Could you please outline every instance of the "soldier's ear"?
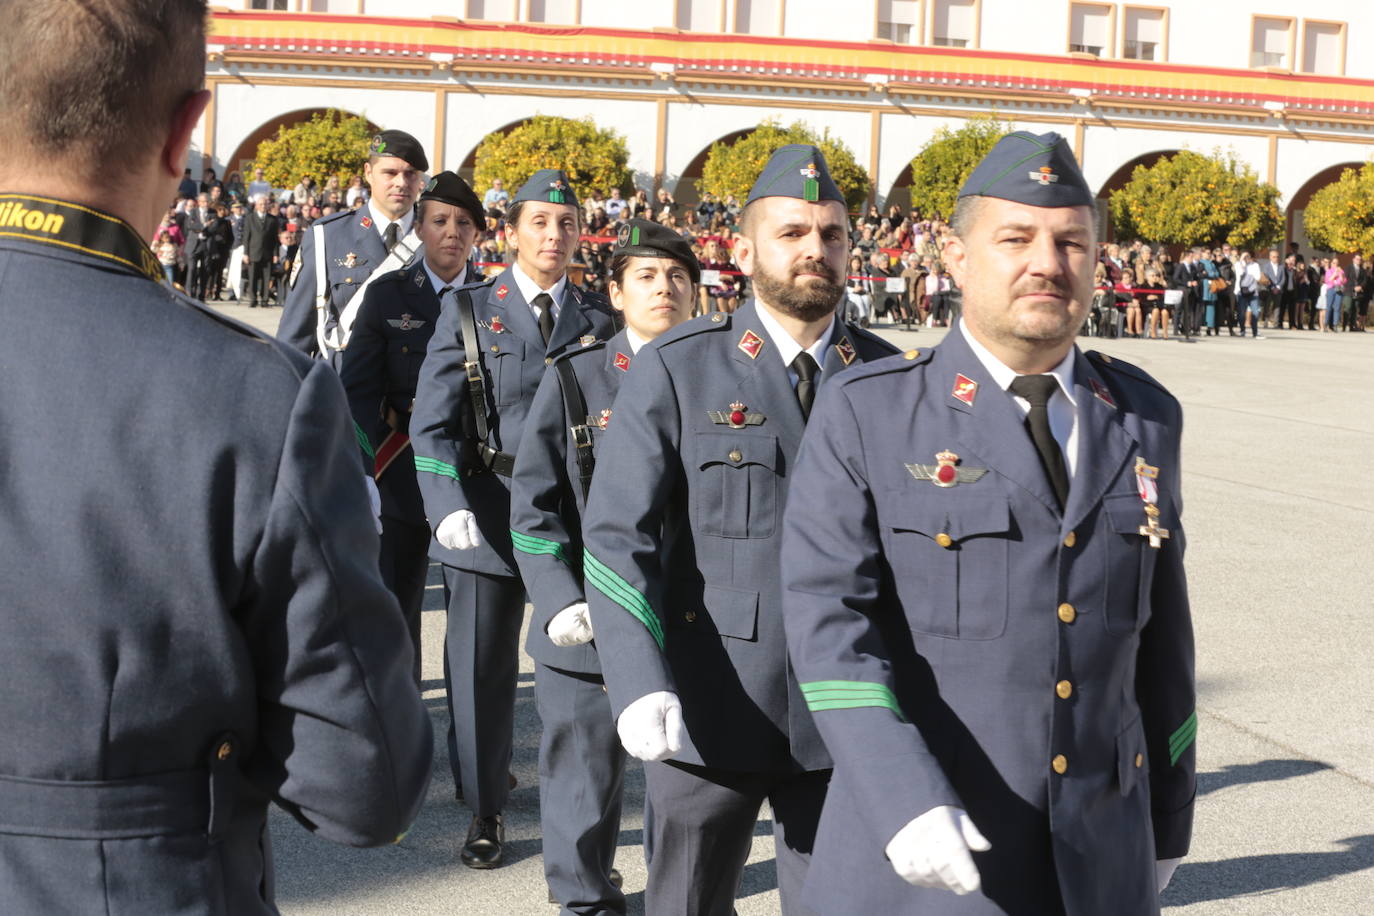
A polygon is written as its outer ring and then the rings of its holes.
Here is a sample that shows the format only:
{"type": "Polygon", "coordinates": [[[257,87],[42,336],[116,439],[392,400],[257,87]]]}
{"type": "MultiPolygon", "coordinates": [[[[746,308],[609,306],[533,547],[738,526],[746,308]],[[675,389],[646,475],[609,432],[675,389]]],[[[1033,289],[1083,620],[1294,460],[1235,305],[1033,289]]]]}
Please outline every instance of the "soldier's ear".
{"type": "Polygon", "coordinates": [[[183,168],[191,140],[191,136],[210,100],[212,93],[208,90],[202,90],[193,94],[180,104],[174,112],[161,152],[161,167],[173,178],[191,170],[183,168]]]}
{"type": "Polygon", "coordinates": [[[964,286],[967,251],[963,240],[957,236],[951,234],[946,240],[942,255],[943,266],[961,288],[964,286]]]}
{"type": "Polygon", "coordinates": [[[744,235],[735,235],[734,246],[732,250],[733,258],[740,271],[746,275],[753,275],[755,249],[752,239],[744,235]]]}

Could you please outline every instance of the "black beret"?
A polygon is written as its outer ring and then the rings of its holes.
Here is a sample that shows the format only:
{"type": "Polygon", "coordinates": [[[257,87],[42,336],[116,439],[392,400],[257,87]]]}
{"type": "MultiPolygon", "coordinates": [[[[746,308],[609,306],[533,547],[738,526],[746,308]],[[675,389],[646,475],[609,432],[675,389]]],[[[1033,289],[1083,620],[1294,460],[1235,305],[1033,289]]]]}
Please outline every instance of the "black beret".
{"type": "Polygon", "coordinates": [[[525,201],[535,201],[580,206],[567,174],[560,169],[542,169],[535,172],[516,193],[511,202],[513,204],[525,201]]]}
{"type": "Polygon", "coordinates": [[[369,157],[388,156],[400,158],[421,172],[427,171],[429,167],[427,158],[419,141],[406,132],[398,130],[385,130],[373,137],[368,150],[369,157]]]}
{"type": "Polygon", "coordinates": [[[670,259],[678,261],[687,269],[693,283],[699,283],[701,271],[700,265],[688,242],[676,232],[658,223],[642,219],[634,218],[626,221],[621,227],[612,250],[612,256],[621,255],[670,259]]]}
{"type": "Polygon", "coordinates": [[[445,170],[432,177],[426,185],[419,197],[420,201],[433,200],[459,207],[467,211],[472,217],[476,226],[480,229],[486,228],[485,212],[480,200],[465,180],[453,172],[445,170]]]}
{"type": "Polygon", "coordinates": [[[1062,136],[1054,132],[1038,135],[1018,130],[1002,138],[975,168],[959,192],[959,197],[978,196],[996,197],[1036,207],[1094,206],[1094,196],[1086,182],[1076,159],[1062,136]]]}
{"type": "Polygon", "coordinates": [[[774,153],[749,192],[745,205],[763,197],[789,197],[813,202],[833,200],[845,203],[845,199],[830,175],[823,154],[815,145],[793,144],[781,148],[774,153]]]}

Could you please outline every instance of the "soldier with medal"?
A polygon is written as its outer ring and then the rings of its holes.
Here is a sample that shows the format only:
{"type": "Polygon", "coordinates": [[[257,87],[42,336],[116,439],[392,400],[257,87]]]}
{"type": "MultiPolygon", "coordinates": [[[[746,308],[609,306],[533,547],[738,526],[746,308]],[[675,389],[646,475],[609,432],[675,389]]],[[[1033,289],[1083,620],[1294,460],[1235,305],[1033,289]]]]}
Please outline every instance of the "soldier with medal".
{"type": "Polygon", "coordinates": [[[424,255],[408,267],[379,276],[368,287],[347,349],[341,354],[340,375],[348,397],[365,466],[380,492],[381,546],[381,576],[401,604],[415,648],[415,680],[419,684],[421,610],[429,561],[430,532],[425,516],[408,435],[419,372],[439,315],[441,295],[477,279],[468,275],[468,257],[486,219],[479,199],[462,178],[449,170],[432,177],[421,194],[415,215],[415,231],[424,255]]]}
{"type": "Polygon", "coordinates": [[[701,269],[689,245],[677,233],[655,222],[631,218],[621,228],[611,256],[608,293],[626,326],[608,341],[576,349],[559,358],[544,376],[526,419],[511,485],[511,535],[518,564],[534,608],[525,649],[536,661],[535,694],[543,727],[540,745],[540,808],[545,872],[552,900],[561,902],[568,914],[625,913],[625,899],[612,868],[620,827],[621,794],[625,760],[602,679],[583,585],[581,519],[599,443],[615,419],[612,405],[637,353],[649,342],[690,317],[701,269]]]}
{"type": "Polygon", "coordinates": [[[773,154],[748,197],[734,254],[757,296],[734,313],[702,316],[669,331],[637,353],[597,452],[598,465],[583,521],[585,590],[612,713],[625,750],[645,761],[652,852],[645,909],[656,916],[725,916],[730,913],[763,801],[771,801],[783,913],[803,913],[800,890],[831,765],[787,661],[777,567],[781,514],[812,400],[848,366],[896,352],[887,342],[838,319],[850,229],[844,200],[817,148],[792,144],[773,154]]]}
{"type": "Polygon", "coordinates": [[[857,369],[825,388],[810,422],[784,517],[781,565],[790,657],[835,767],[806,883],[806,900],[823,914],[1157,916],[1161,892],[1190,843],[1195,787],[1194,651],[1180,527],[1180,404],[1137,367],[1073,345],[1091,298],[1095,243],[1094,196],[1062,137],[1016,132],[1000,140],[969,177],[959,195],[944,259],[964,292],[963,316],[939,346],[857,369]]]}
{"type": "Polygon", "coordinates": [[[368,203],[356,210],[344,210],[314,222],[302,237],[276,337],[317,358],[326,359],[338,368],[341,352],[347,344],[370,277],[391,272],[408,264],[421,245],[413,230],[413,208],[430,164],[418,140],[402,130],[386,130],[372,138],[363,172],[371,194],[368,203]]]}
{"type": "Polygon", "coordinates": [[[430,555],[442,563],[447,594],[446,675],[451,721],[449,751],[456,789],[474,813],[460,857],[472,868],[496,868],[504,861],[501,813],[509,793],[519,636],[526,594],[511,547],[509,483],[527,411],[546,368],[556,357],[612,335],[610,308],[602,296],[584,292],[568,281],[566,269],[578,242],[581,211],[568,178],[561,170],[546,169],[536,172],[516,194],[507,216],[507,234],[516,262],[493,279],[464,286],[442,297],[442,308],[421,370],[410,428],[424,509],[435,534],[430,555]]]}

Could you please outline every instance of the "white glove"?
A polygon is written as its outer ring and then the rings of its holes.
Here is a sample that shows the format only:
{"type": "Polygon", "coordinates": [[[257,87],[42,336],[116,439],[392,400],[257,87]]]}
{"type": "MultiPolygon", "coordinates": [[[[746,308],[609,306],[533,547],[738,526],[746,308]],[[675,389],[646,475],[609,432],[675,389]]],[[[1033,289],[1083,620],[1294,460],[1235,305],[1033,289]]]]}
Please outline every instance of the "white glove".
{"type": "Polygon", "coordinates": [[[483,543],[474,514],[470,510],[462,509],[452,513],[443,519],[436,530],[436,538],[443,547],[458,550],[471,550],[483,543]]]}
{"type": "Polygon", "coordinates": [[[365,474],[365,480],[368,492],[370,505],[378,534],[382,534],[381,511],[381,502],[379,490],[373,477],[365,474]]]}
{"type": "Polygon", "coordinates": [[[1156,861],[1156,874],[1158,889],[1158,893],[1162,894],[1170,882],[1175,871],[1181,861],[1181,857],[1179,858],[1165,859],[1156,861]]]}
{"type": "Polygon", "coordinates": [[[640,697],[625,708],[617,720],[617,730],[623,745],[630,755],[644,761],[659,761],[669,758],[681,749],[683,728],[681,704],[677,695],[669,691],[660,691],[640,697]]]}
{"type": "Polygon", "coordinates": [[[589,608],[587,602],[576,602],[556,614],[550,621],[546,628],[547,633],[555,646],[568,647],[584,644],[593,640],[593,632],[589,614],[589,608]]]}
{"type": "Polygon", "coordinates": [[[959,895],[971,893],[980,887],[980,876],[969,851],[987,851],[992,847],[978,830],[963,809],[951,806],[939,806],[928,811],[906,824],[885,847],[885,853],[895,871],[904,880],[913,885],[947,889],[959,895]]]}

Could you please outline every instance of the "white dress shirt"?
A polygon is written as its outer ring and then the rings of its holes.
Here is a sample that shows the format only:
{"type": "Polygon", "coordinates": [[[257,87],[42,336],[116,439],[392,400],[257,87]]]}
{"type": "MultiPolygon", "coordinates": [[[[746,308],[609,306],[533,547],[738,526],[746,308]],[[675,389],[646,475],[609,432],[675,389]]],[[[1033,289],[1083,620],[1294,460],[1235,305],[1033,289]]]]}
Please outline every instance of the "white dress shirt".
{"type": "MultiPolygon", "coordinates": [[[[1063,360],[1048,373],[1057,379],[1059,386],[1048,402],[1047,409],[1051,432],[1064,455],[1067,472],[1071,482],[1075,475],[1078,457],[1078,406],[1073,393],[1076,348],[1071,348],[1063,360]]],[[[1026,399],[1010,394],[1009,387],[1019,374],[1007,366],[969,333],[961,320],[958,329],[995,384],[1010,396],[1024,415],[1029,414],[1030,404],[1026,399]]]]}
{"type": "MultiPolygon", "coordinates": [[[[373,228],[377,231],[385,246],[385,234],[387,229],[393,221],[379,211],[370,199],[367,204],[367,210],[373,222],[373,228]]],[[[398,240],[406,238],[410,231],[413,221],[414,211],[412,207],[398,220],[394,221],[399,224],[398,235],[398,240]]]]}
{"type": "Polygon", "coordinates": [[[437,297],[445,286],[456,288],[467,283],[467,264],[461,269],[452,282],[444,282],[430,267],[427,259],[421,263],[437,297]]]}
{"type": "MultiPolygon", "coordinates": [[[[756,310],[767,334],[774,344],[788,370],[789,380],[795,390],[799,378],[791,368],[791,363],[804,348],[787,332],[762,303],[756,302],[756,310]]],[[[833,313],[830,322],[825,330],[815,343],[805,349],[814,359],[820,371],[817,376],[824,371],[824,352],[835,326],[835,319],[833,313]]]]}
{"type": "Polygon", "coordinates": [[[626,329],[627,340],[632,350],[632,355],[637,355],[640,348],[649,342],[636,333],[633,329],[627,326],[626,329]]]}
{"type": "Polygon", "coordinates": [[[561,311],[561,303],[567,284],[567,276],[565,272],[556,283],[548,289],[542,289],[537,282],[524,273],[516,263],[512,267],[512,275],[518,289],[528,306],[537,323],[539,316],[539,308],[533,304],[535,298],[542,292],[548,294],[553,301],[552,316],[556,323],[561,311]]]}

